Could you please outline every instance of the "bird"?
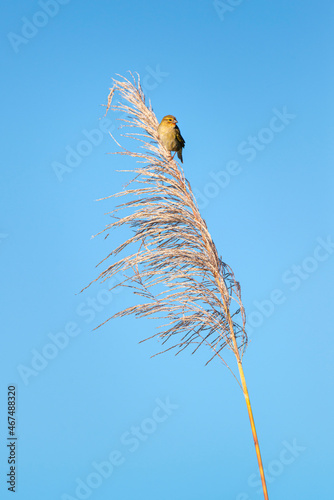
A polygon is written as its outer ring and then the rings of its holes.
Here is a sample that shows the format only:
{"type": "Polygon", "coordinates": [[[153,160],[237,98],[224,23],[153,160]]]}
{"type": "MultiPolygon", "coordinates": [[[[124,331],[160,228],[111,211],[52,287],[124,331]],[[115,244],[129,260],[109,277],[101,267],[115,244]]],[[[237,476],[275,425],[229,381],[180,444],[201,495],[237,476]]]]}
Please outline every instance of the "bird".
{"type": "Polygon", "coordinates": [[[173,159],[176,153],[183,164],[182,150],[185,146],[185,141],[182,136],[179,128],[177,125],[177,119],[172,115],[165,115],[161,121],[158,127],[158,131],[159,137],[162,143],[167,150],[171,152],[175,152],[173,156],[173,159]]]}

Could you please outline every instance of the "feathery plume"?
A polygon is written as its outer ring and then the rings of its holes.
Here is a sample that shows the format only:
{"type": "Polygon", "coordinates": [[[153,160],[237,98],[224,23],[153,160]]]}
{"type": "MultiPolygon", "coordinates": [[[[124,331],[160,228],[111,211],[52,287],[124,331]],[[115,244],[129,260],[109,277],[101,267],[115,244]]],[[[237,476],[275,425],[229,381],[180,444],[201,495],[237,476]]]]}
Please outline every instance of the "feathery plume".
{"type": "Polygon", "coordinates": [[[189,182],[180,166],[160,142],[157,130],[159,123],[149,102],[148,106],[138,77],[131,75],[132,81],[123,77],[116,79],[108,97],[107,112],[111,109],[123,113],[123,125],[137,130],[123,134],[140,142],[142,151],[125,150],[115,141],[122,150],[118,154],[134,157],[140,165],[131,171],[135,175],[123,191],[108,197],[127,197],[126,201],[115,208],[110,214],[115,220],[99,233],[109,234],[110,230],[126,225],[131,226],[132,236],[112,251],[99,265],[112,261],[94,281],[105,281],[117,275],[123,277],[115,287],[131,287],[144,301],[116,313],[108,319],[134,314],[138,317],[152,316],[162,321],[158,331],[149,338],[159,337],[163,346],[162,352],[173,350],[178,354],[189,346],[194,354],[204,344],[212,350],[207,363],[218,357],[229,368],[243,391],[251,424],[264,492],[264,499],[268,499],[259,447],[242,364],[243,355],[247,346],[247,335],[245,329],[245,313],[241,298],[241,290],[232,270],[220,257],[204,220],[201,215],[189,182]],[[239,371],[240,383],[222,355],[225,347],[235,355],[239,371]],[[120,98],[115,105],[110,102],[115,93],[120,98]],[[119,253],[128,250],[127,254],[119,259],[119,253]]]}

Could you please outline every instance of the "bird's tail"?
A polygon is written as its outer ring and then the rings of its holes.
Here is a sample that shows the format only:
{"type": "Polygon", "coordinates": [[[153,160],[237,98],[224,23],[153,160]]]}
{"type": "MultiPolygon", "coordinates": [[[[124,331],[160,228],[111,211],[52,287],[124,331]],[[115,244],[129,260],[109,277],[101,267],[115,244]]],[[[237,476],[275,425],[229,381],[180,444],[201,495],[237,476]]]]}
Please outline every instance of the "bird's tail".
{"type": "Polygon", "coordinates": [[[182,150],[181,148],[177,153],[178,157],[181,161],[181,163],[183,163],[182,150]]]}

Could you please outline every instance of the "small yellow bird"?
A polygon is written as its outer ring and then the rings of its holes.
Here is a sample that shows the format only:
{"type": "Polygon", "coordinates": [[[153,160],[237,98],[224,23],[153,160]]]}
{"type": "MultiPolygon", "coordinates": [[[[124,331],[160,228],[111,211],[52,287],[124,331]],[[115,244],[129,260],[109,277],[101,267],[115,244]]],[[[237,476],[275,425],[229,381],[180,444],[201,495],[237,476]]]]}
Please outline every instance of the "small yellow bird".
{"type": "MultiPolygon", "coordinates": [[[[158,133],[161,141],[164,146],[167,150],[171,152],[173,151],[177,153],[178,157],[183,164],[182,150],[185,146],[185,142],[180,132],[177,122],[176,118],[172,115],[166,115],[162,120],[158,128],[158,133]]],[[[175,155],[174,152],[173,159],[175,155]]]]}

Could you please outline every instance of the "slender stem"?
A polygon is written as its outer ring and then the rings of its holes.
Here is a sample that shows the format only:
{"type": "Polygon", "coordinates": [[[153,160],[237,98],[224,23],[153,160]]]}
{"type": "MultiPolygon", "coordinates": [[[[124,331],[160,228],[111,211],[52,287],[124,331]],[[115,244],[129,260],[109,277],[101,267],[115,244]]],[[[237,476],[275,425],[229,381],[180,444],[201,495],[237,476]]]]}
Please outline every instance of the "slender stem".
{"type": "Polygon", "coordinates": [[[265,500],[269,500],[262,461],[259,444],[256,431],[254,419],[247,386],[243,369],[242,362],[239,352],[234,332],[233,326],[233,322],[229,311],[226,306],[226,314],[228,321],[234,348],[234,353],[236,357],[239,371],[242,388],[246,404],[250,422],[257,458],[260,474],[264,497],[265,500]]]}
{"type": "Polygon", "coordinates": [[[263,490],[265,500],[268,500],[268,495],[263,466],[262,461],[259,444],[256,431],[253,414],[252,410],[248,391],[245,378],[241,360],[238,358],[238,367],[242,386],[243,392],[245,399],[249,417],[256,452],[263,490]]]}

